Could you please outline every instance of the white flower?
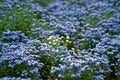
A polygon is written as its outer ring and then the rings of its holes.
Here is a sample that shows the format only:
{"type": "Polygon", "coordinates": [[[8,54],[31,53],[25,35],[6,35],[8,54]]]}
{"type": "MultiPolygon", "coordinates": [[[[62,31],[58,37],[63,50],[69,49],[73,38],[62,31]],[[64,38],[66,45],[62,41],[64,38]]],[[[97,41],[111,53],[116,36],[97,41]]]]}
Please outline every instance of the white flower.
{"type": "Polygon", "coordinates": [[[69,35],[68,37],[67,35],[66,39],[70,39],[69,35]]]}

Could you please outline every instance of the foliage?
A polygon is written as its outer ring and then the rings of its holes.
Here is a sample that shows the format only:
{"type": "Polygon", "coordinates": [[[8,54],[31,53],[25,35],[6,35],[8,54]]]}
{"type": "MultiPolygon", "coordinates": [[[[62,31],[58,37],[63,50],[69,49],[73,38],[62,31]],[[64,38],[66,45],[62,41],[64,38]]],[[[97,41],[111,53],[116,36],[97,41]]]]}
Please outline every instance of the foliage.
{"type": "Polygon", "coordinates": [[[118,0],[0,0],[0,80],[119,80],[120,78],[120,5],[119,7],[120,1],[118,0]]]}

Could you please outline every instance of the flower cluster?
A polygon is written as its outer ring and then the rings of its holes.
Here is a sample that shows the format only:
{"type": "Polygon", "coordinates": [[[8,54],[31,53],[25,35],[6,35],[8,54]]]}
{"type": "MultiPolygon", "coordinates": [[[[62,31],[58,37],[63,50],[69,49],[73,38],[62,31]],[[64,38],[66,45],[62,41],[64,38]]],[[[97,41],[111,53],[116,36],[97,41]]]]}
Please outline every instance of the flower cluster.
{"type": "Polygon", "coordinates": [[[33,79],[40,79],[41,76],[40,76],[39,72],[44,64],[39,60],[41,56],[47,55],[47,56],[51,54],[54,54],[52,50],[52,46],[51,48],[49,45],[42,43],[38,40],[30,40],[25,36],[24,35],[24,34],[19,31],[12,31],[14,32],[9,31],[8,32],[4,32],[2,38],[1,37],[1,42],[8,41],[4,43],[2,43],[0,44],[1,48],[0,46],[0,71],[1,75],[0,76],[7,76],[16,77],[16,75],[19,77],[25,77],[23,78],[29,77],[33,79]],[[30,77],[30,75],[32,75],[35,77],[30,77]],[[14,74],[15,73],[17,74],[14,74]]]}
{"type": "Polygon", "coordinates": [[[13,77],[14,78],[8,77],[3,77],[5,78],[0,78],[2,80],[32,80],[29,78],[19,78],[21,77],[17,78],[13,77]]]}
{"type": "Polygon", "coordinates": [[[120,76],[120,5],[120,0],[44,0],[28,0],[30,1],[22,0],[2,0],[0,3],[0,79],[3,80],[61,80],[108,80],[112,79],[114,80],[118,80],[120,76]]]}

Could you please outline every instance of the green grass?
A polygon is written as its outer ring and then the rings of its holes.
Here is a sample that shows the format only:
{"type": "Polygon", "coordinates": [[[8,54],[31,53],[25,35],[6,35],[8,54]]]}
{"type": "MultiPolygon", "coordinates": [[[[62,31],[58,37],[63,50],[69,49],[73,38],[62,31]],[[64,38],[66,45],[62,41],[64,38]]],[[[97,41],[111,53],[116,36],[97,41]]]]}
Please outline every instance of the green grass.
{"type": "Polygon", "coordinates": [[[24,9],[20,10],[16,8],[14,8],[10,10],[8,10],[3,7],[4,15],[5,16],[0,15],[0,18],[2,22],[0,22],[0,37],[2,33],[3,32],[8,30],[15,31],[19,31],[19,30],[23,32],[23,34],[24,32],[26,36],[30,36],[32,32],[32,29],[37,28],[39,26],[40,22],[40,20],[36,19],[36,15],[34,15],[30,12],[29,11],[30,6],[28,5],[24,5],[26,6],[22,6],[23,8],[24,9]]]}
{"type": "Polygon", "coordinates": [[[98,18],[93,17],[85,19],[85,23],[89,24],[93,27],[96,27],[97,23],[101,20],[103,19],[107,19],[111,17],[113,15],[111,14],[104,14],[98,18]]]}
{"type": "Polygon", "coordinates": [[[54,1],[52,0],[34,0],[34,3],[36,3],[44,7],[45,7],[50,3],[54,1]]]}

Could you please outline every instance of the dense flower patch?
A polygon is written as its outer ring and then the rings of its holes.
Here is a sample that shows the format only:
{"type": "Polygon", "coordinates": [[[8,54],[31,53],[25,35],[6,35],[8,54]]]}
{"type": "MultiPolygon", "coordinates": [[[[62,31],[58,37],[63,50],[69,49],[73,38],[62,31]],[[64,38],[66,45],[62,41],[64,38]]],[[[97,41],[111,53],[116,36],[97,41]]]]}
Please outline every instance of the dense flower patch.
{"type": "Polygon", "coordinates": [[[1,0],[0,3],[0,80],[119,80],[120,78],[120,0],[1,0]]]}

